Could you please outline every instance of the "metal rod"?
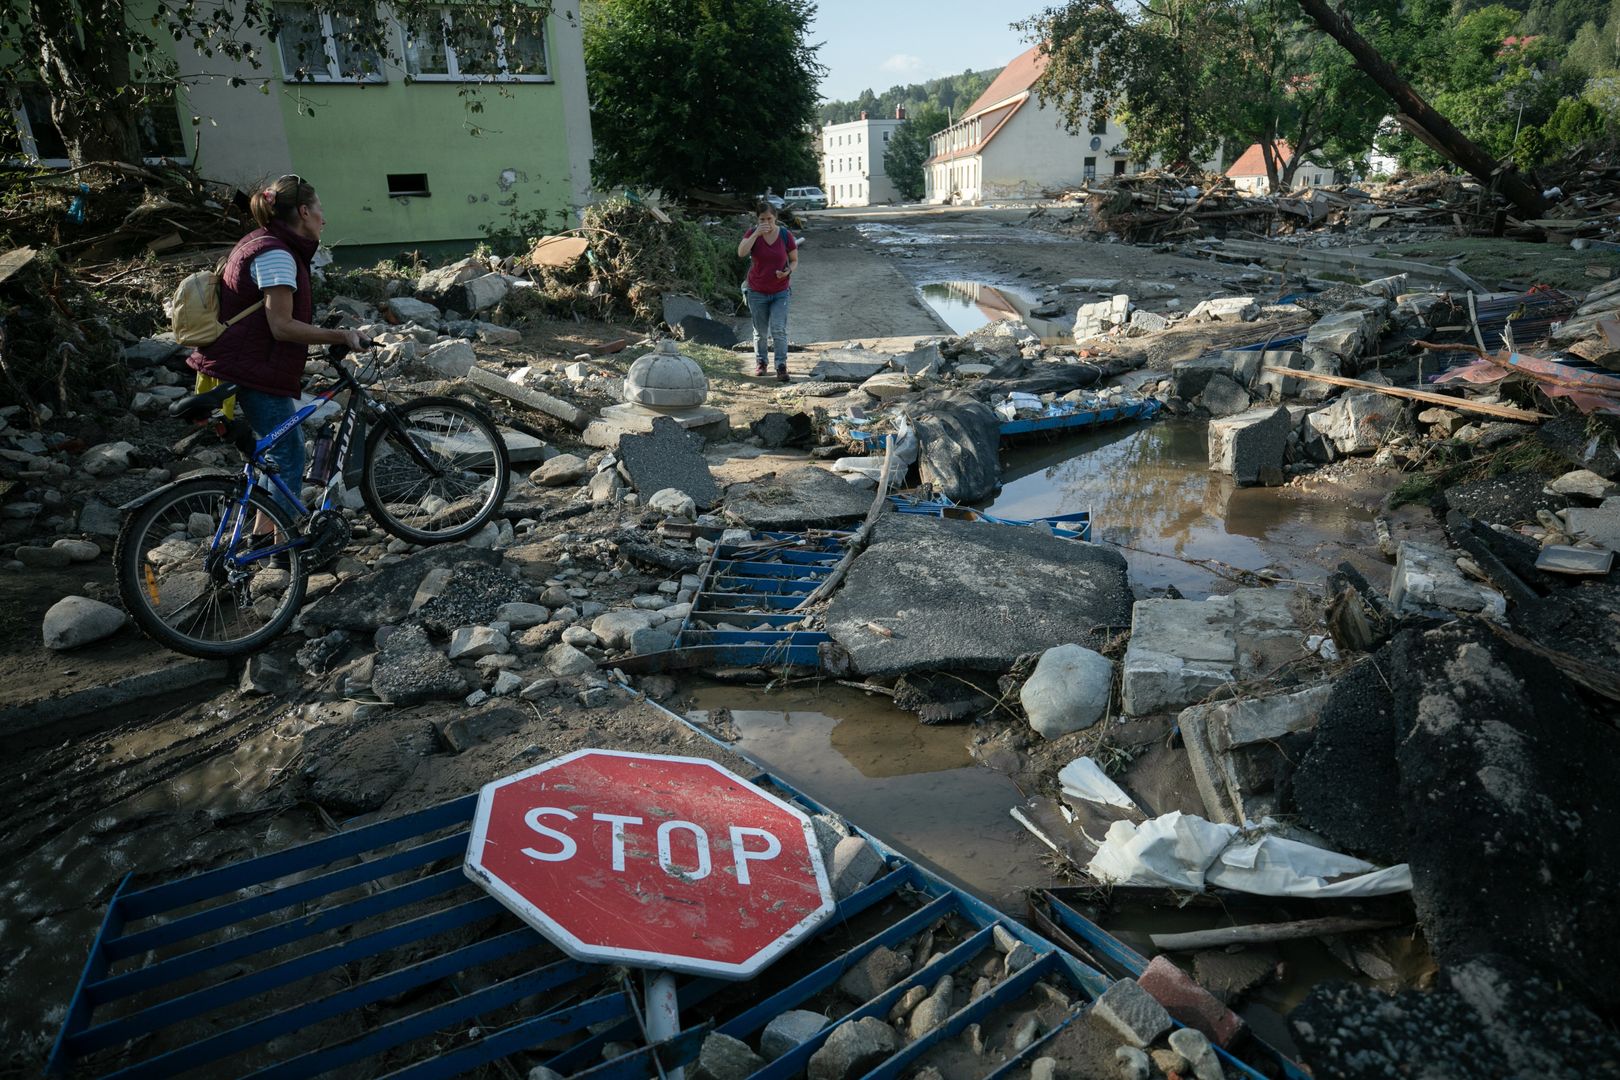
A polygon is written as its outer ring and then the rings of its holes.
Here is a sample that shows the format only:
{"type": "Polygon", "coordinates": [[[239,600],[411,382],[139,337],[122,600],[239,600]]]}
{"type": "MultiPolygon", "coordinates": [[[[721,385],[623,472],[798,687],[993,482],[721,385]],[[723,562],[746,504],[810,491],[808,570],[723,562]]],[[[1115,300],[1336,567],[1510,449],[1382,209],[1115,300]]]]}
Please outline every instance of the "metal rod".
{"type": "MultiPolygon", "coordinates": [[[[673,1038],[680,1032],[679,1011],[675,976],[672,972],[647,970],[644,975],[647,1040],[651,1047],[673,1038]]],[[[659,1073],[668,1080],[683,1080],[683,1068],[664,1069],[660,1062],[659,1073]]]]}

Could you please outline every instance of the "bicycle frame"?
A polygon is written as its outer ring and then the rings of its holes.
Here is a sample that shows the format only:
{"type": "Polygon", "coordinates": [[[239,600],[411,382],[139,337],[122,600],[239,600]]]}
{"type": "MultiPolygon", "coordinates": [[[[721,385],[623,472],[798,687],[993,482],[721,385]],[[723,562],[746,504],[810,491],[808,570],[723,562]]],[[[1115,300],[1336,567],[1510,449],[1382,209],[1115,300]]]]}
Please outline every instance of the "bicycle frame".
{"type": "MultiPolygon", "coordinates": [[[[353,438],[364,405],[391,417],[385,405],[373,402],[347,370],[339,365],[337,381],[317,393],[313,402],[299,410],[254,444],[253,451],[243,468],[243,484],[228,550],[235,552],[247,518],[251,495],[261,475],[295,508],[300,522],[308,519],[313,511],[302,502],[301,491],[290,488],[266,454],[287,437],[301,438],[301,425],[346,388],[352,391],[340,421],[331,469],[318,510],[332,510],[338,480],[342,477],[353,447],[353,438]]],[[[227,558],[230,569],[241,569],[256,561],[309,545],[310,537],[299,535],[272,546],[227,558]]],[[[216,529],[211,552],[211,559],[218,553],[227,523],[223,518],[216,529]]]]}

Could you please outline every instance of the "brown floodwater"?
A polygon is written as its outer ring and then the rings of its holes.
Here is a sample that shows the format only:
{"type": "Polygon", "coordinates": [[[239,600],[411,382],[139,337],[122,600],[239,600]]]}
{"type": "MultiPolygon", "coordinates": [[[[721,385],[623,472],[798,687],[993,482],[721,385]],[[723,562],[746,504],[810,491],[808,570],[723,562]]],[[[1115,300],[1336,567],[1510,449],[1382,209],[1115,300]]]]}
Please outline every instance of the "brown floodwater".
{"type": "Polygon", "coordinates": [[[1317,583],[1351,550],[1377,543],[1370,510],[1287,488],[1238,488],[1230,478],[1208,471],[1206,422],[1171,419],[1106,428],[1094,433],[1003,449],[1003,488],[985,508],[1002,517],[1026,518],[1090,510],[1094,540],[1119,545],[1128,562],[1131,583],[1156,589],[1171,585],[1192,599],[1230,590],[1234,584],[1185,559],[1211,559],[1246,570],[1270,570],[1289,580],[1317,583]]]}
{"type": "Polygon", "coordinates": [[[1005,775],[973,764],[966,748],[968,730],[960,725],[927,726],[879,696],[835,685],[770,691],[730,686],[701,686],[693,695],[691,708],[702,712],[728,708],[738,739],[736,747],[806,795],[984,899],[1013,914],[1023,915],[1025,889],[1052,883],[1041,857],[1045,849],[1009,815],[1023,800],[1016,785],[1005,775]]]}

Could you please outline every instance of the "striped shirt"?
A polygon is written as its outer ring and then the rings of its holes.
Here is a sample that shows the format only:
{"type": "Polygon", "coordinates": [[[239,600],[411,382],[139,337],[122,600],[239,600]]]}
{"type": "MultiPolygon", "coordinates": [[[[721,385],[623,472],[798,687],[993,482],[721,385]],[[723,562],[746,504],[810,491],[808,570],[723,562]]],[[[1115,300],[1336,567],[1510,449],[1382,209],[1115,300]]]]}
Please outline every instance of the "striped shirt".
{"type": "Polygon", "coordinates": [[[255,258],[250,265],[250,273],[255,285],[262,290],[274,286],[289,286],[296,289],[298,279],[296,266],[292,254],[285,250],[276,249],[264,252],[255,258]]]}

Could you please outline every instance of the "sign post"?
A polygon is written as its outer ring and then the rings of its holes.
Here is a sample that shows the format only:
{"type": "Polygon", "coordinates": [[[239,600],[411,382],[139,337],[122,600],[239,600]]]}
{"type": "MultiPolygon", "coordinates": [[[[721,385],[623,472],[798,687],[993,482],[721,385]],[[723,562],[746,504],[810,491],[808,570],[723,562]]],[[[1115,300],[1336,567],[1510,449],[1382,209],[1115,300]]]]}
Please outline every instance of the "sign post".
{"type": "Polygon", "coordinates": [[[481,791],[463,871],[509,909],[575,959],[646,968],[646,1023],[649,1042],[661,1042],[679,1032],[674,972],[732,979],[752,977],[820,925],[835,907],[813,828],[803,812],[709,760],[586,748],[486,785],[481,791]]]}

